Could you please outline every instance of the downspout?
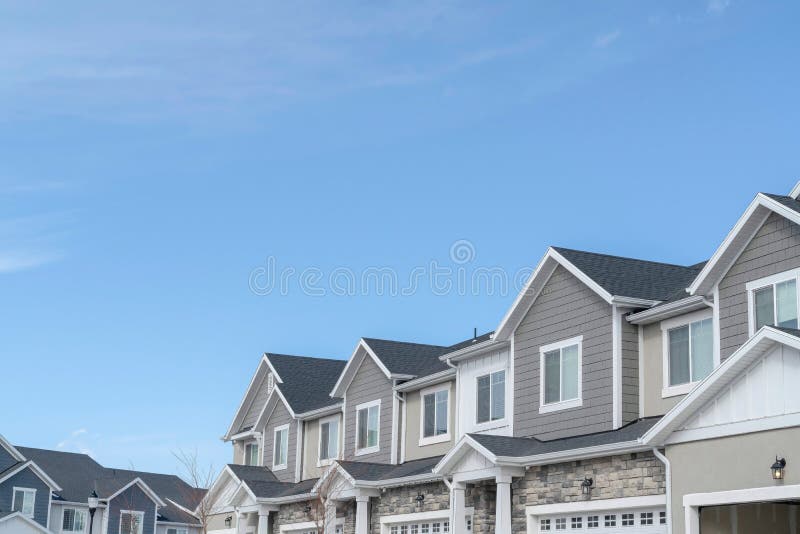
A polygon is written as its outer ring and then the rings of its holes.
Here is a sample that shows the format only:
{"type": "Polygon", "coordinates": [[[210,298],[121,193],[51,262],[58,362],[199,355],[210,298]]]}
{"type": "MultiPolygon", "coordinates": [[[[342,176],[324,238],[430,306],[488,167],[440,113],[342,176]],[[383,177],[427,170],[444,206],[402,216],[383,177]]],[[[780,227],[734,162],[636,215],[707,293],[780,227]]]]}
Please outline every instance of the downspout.
{"type": "Polygon", "coordinates": [[[657,447],[653,447],[652,451],[656,458],[664,464],[665,468],[666,498],[666,517],[667,533],[672,534],[672,500],[671,477],[671,465],[669,460],[665,455],[661,453],[657,447]]]}
{"type": "Polygon", "coordinates": [[[398,411],[402,410],[401,413],[401,430],[397,436],[399,440],[398,463],[401,464],[405,462],[405,441],[404,437],[407,432],[406,425],[406,421],[405,402],[404,395],[401,394],[393,388],[393,394],[394,396],[400,404],[398,404],[398,411]]]}
{"type": "Polygon", "coordinates": [[[453,364],[448,357],[445,361],[446,365],[456,370],[456,374],[454,388],[454,396],[456,402],[452,403],[454,412],[453,416],[454,422],[454,441],[455,443],[458,439],[460,429],[459,428],[460,413],[458,413],[459,398],[459,383],[458,366],[453,364]]]}

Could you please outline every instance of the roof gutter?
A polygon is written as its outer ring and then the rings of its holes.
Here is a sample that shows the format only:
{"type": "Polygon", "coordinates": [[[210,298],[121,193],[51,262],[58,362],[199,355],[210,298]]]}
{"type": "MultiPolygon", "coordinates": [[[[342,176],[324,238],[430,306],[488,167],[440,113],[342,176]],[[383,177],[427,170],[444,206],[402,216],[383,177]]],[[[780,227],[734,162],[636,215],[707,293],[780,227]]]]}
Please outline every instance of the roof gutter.
{"type": "Polygon", "coordinates": [[[453,367],[446,370],[405,382],[394,387],[395,392],[403,392],[412,391],[428,385],[433,385],[450,380],[456,376],[456,371],[453,367]]]}
{"type": "Polygon", "coordinates": [[[301,413],[295,415],[298,420],[305,420],[317,418],[322,416],[329,415],[340,412],[343,405],[341,402],[336,404],[317,409],[301,413]]]}
{"type": "Polygon", "coordinates": [[[631,297],[617,296],[613,296],[610,303],[625,307],[631,307],[650,308],[662,302],[658,300],[644,299],[631,297]]]}
{"type": "Polygon", "coordinates": [[[283,497],[273,498],[257,498],[256,502],[260,504],[270,504],[274,505],[287,504],[306,501],[318,497],[318,494],[314,493],[305,493],[303,494],[283,497]]]}
{"type": "Polygon", "coordinates": [[[525,467],[535,465],[542,465],[591,458],[599,456],[648,451],[652,449],[652,447],[643,443],[640,439],[632,441],[622,442],[607,445],[603,445],[536,455],[525,456],[521,457],[503,456],[497,456],[496,464],[518,467],[525,467]]]}
{"type": "Polygon", "coordinates": [[[677,301],[629,315],[626,319],[632,324],[648,324],[672,317],[678,315],[707,307],[713,307],[714,304],[701,295],[692,295],[677,301]]]}
{"type": "Polygon", "coordinates": [[[372,489],[378,489],[405,486],[434,481],[441,481],[444,477],[440,474],[436,474],[431,472],[420,475],[415,475],[407,477],[400,477],[392,479],[373,481],[356,480],[354,486],[356,487],[372,489]]]}
{"type": "Polygon", "coordinates": [[[439,357],[439,360],[445,362],[458,362],[472,357],[478,354],[496,347],[501,347],[510,343],[507,341],[499,341],[492,337],[491,339],[471,345],[453,352],[447,353],[439,357]]]}

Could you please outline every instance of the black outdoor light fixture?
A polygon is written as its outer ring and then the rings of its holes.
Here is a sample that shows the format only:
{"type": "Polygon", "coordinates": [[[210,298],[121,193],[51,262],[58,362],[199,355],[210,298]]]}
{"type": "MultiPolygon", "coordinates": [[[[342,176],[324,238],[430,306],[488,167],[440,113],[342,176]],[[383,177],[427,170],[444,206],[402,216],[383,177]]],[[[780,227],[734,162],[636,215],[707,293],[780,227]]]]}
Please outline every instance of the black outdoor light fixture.
{"type": "Polygon", "coordinates": [[[312,507],[307,505],[307,506],[303,507],[305,508],[303,509],[306,514],[310,513],[312,509],[312,507]]]}
{"type": "Polygon", "coordinates": [[[425,495],[421,493],[419,493],[416,497],[415,499],[418,505],[421,505],[423,502],[425,498],[425,495]]]}
{"type": "Polygon", "coordinates": [[[226,528],[230,528],[232,525],[232,516],[227,516],[224,521],[224,522],[226,528]]]}
{"type": "Polygon", "coordinates": [[[590,495],[592,488],[594,483],[593,478],[585,477],[583,481],[581,483],[581,491],[583,495],[590,495]]]}
{"type": "Polygon", "coordinates": [[[785,458],[779,458],[776,456],[775,462],[771,465],[772,478],[775,480],[784,480],[784,472],[786,464],[785,458]]]}
{"type": "Polygon", "coordinates": [[[89,533],[92,534],[93,530],[93,519],[99,503],[99,499],[97,494],[94,489],[88,498],[88,506],[90,518],[90,522],[89,533]]]}

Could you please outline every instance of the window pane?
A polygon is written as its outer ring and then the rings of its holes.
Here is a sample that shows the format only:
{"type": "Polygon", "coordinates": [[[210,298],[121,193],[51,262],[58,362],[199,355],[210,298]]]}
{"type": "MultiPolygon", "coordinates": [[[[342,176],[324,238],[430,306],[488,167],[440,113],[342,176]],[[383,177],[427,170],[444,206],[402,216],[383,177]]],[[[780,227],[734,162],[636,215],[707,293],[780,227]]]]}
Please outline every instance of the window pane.
{"type": "Polygon", "coordinates": [[[771,286],[770,286],[754,291],[755,303],[755,316],[756,322],[755,326],[756,330],[765,325],[774,325],[773,292],[773,287],[771,286]]]}
{"type": "Polygon", "coordinates": [[[442,435],[447,433],[448,427],[448,391],[440,391],[435,394],[436,400],[436,435],[442,435]]]}
{"type": "Polygon", "coordinates": [[[491,394],[492,400],[492,420],[497,420],[505,418],[505,371],[500,371],[492,374],[492,390],[491,394]]]}
{"type": "Polygon", "coordinates": [[[282,461],[283,439],[284,441],[283,431],[275,432],[274,457],[274,465],[281,465],[285,462],[282,461]]]}
{"type": "Polygon", "coordinates": [[[691,324],[692,381],[696,381],[701,380],[710,374],[713,369],[713,351],[712,318],[691,324]]]}
{"type": "Polygon", "coordinates": [[[281,464],[284,465],[287,463],[288,455],[288,429],[286,429],[281,431],[281,464]]]}
{"type": "Polygon", "coordinates": [[[366,448],[367,444],[367,423],[368,409],[363,409],[358,411],[358,441],[357,439],[359,449],[366,448]]]}
{"type": "Polygon", "coordinates": [[[131,523],[131,515],[123,513],[120,520],[120,530],[122,534],[132,534],[131,523]]]}
{"type": "Polygon", "coordinates": [[[486,422],[490,420],[490,376],[484,376],[478,377],[477,382],[477,422],[480,423],[486,422]]]}
{"type": "Polygon", "coordinates": [[[13,500],[14,501],[12,511],[15,512],[22,511],[24,500],[24,492],[20,491],[15,491],[14,495],[13,500]]]}
{"type": "Polygon", "coordinates": [[[67,531],[74,531],[74,518],[75,520],[74,510],[70,509],[65,509],[63,513],[62,530],[67,531]]]}
{"type": "Polygon", "coordinates": [[[668,331],[669,339],[669,385],[675,385],[682,384],[690,382],[689,345],[689,325],[682,327],[673,329],[668,331]]]}
{"type": "Polygon", "coordinates": [[[378,422],[379,406],[373,406],[369,408],[369,422],[368,447],[373,447],[378,445],[378,422]]]}
{"type": "Polygon", "coordinates": [[[329,423],[323,423],[320,428],[320,452],[319,456],[321,460],[330,459],[329,452],[329,436],[330,430],[329,423]]]}
{"type": "Polygon", "coordinates": [[[796,283],[795,279],[784,282],[775,285],[776,296],[777,316],[777,326],[788,328],[797,328],[798,323],[797,318],[797,306],[796,283]]]}
{"type": "Polygon", "coordinates": [[[83,532],[85,528],[86,515],[86,511],[74,511],[75,521],[75,526],[74,530],[78,532],[83,532]]]}
{"type": "Polygon", "coordinates": [[[435,394],[424,395],[424,406],[423,437],[429,437],[434,436],[435,430],[435,418],[436,414],[435,399],[435,394]]]}
{"type": "Polygon", "coordinates": [[[544,399],[545,404],[560,402],[560,351],[556,350],[544,354],[544,359],[545,370],[544,399]]]}
{"type": "Polygon", "coordinates": [[[578,345],[573,345],[562,349],[561,395],[561,400],[578,399],[578,382],[579,378],[578,359],[578,345]]]}
{"type": "Polygon", "coordinates": [[[332,421],[328,423],[328,458],[334,458],[338,457],[338,420],[336,421],[332,421]]]}

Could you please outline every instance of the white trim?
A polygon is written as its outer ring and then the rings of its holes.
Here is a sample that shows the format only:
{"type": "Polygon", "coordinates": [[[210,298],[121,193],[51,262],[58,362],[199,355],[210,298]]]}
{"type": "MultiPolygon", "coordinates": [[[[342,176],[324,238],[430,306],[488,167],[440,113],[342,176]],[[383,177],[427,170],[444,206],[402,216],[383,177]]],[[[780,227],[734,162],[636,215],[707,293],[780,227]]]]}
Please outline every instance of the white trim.
{"type": "Polygon", "coordinates": [[[272,463],[272,471],[286,470],[288,466],[288,452],[289,446],[288,441],[289,437],[290,423],[273,427],[273,446],[271,463],[272,463]],[[276,445],[277,441],[276,439],[277,433],[285,432],[286,437],[281,442],[281,447],[286,449],[286,454],[285,463],[277,464],[275,462],[276,445]]]}
{"type": "MultiPolygon", "coordinates": [[[[397,389],[395,394],[399,394],[403,396],[402,401],[401,424],[401,429],[407,429],[407,393],[403,392],[397,392],[397,389]]],[[[400,440],[400,464],[405,463],[406,454],[406,450],[407,432],[404,430],[402,436],[400,440]]]]}
{"type": "Polygon", "coordinates": [[[651,508],[666,506],[666,494],[660,494],[658,495],[630,497],[624,498],[601,499],[550,504],[526,506],[525,510],[526,516],[535,516],[576,513],[622,509],[651,508]]]}
{"type": "MultiPolygon", "coordinates": [[[[355,407],[355,441],[354,446],[355,456],[360,456],[375,453],[380,451],[380,441],[381,399],[362,403],[355,407]],[[359,431],[358,418],[359,411],[373,407],[373,406],[377,406],[378,419],[377,424],[377,434],[376,445],[374,446],[359,449],[358,444],[358,435],[359,431]]],[[[367,433],[369,430],[369,415],[367,412],[367,433]]]]}
{"type": "Polygon", "coordinates": [[[712,309],[713,325],[714,361],[714,367],[717,368],[721,363],[721,346],[720,323],[720,307],[719,300],[720,302],[719,284],[715,284],[713,288],[713,305],[712,309]]]}
{"type": "Polygon", "coordinates": [[[503,341],[497,341],[493,333],[488,340],[472,344],[458,350],[446,353],[439,357],[440,361],[460,362],[483,354],[487,352],[500,349],[507,342],[503,341]]]}
{"type": "Polygon", "coordinates": [[[640,324],[636,325],[637,331],[638,357],[638,398],[639,418],[643,418],[645,411],[645,405],[644,366],[644,326],[640,324]]]}
{"type": "MultiPolygon", "coordinates": [[[[245,403],[249,400],[248,406],[248,410],[252,405],[255,395],[251,397],[251,393],[254,385],[261,372],[263,363],[266,363],[268,367],[271,367],[264,353],[259,363],[243,396],[228,429],[224,436],[222,437],[223,441],[230,441],[235,433],[234,428],[240,426],[245,403]]],[[[260,385],[266,378],[265,376],[259,384],[260,385]]]]}
{"type": "Polygon", "coordinates": [[[619,429],[622,425],[622,353],[621,330],[622,313],[620,313],[619,308],[616,304],[612,304],[611,317],[612,315],[612,429],[619,429]]]}
{"type": "Polygon", "coordinates": [[[800,198],[800,181],[798,181],[789,193],[788,196],[793,197],[791,198],[798,199],[799,196],[800,198]]]}
{"type": "Polygon", "coordinates": [[[264,465],[263,460],[263,444],[259,440],[256,435],[254,438],[244,443],[243,444],[244,465],[251,466],[255,466],[264,465]],[[251,460],[250,455],[248,452],[248,447],[252,447],[255,446],[257,455],[255,464],[250,463],[251,460]]]}
{"type": "Polygon", "coordinates": [[[796,311],[798,314],[798,321],[800,325],[800,268],[796,268],[759,279],[751,281],[745,284],[745,288],[747,293],[748,313],[748,333],[751,337],[755,332],[755,305],[754,292],[765,287],[772,286],[773,290],[773,318],[777,323],[777,298],[775,284],[795,280],[796,311]]]}
{"type": "Polygon", "coordinates": [[[139,523],[140,529],[139,527],[139,532],[144,532],[144,528],[145,512],[141,511],[124,510],[120,510],[120,515],[118,528],[119,534],[122,534],[122,516],[126,514],[133,516],[141,517],[141,522],[139,523]]]}
{"type": "Polygon", "coordinates": [[[33,518],[35,517],[35,513],[36,497],[37,489],[33,488],[18,486],[14,486],[12,489],[12,503],[11,510],[14,510],[16,502],[16,494],[18,491],[23,493],[23,502],[22,506],[24,510],[25,502],[25,496],[29,494],[33,495],[32,511],[30,515],[26,514],[21,510],[20,511],[21,514],[26,517],[33,518]]]}
{"type": "MultiPolygon", "coordinates": [[[[670,365],[670,352],[669,331],[678,328],[690,325],[694,323],[712,319],[712,338],[714,337],[713,324],[713,310],[700,310],[692,313],[662,321],[660,325],[662,344],[662,398],[667,398],[687,394],[703,379],[691,380],[691,362],[692,358],[691,349],[691,336],[690,339],[690,381],[682,384],[670,385],[670,377],[669,373],[670,365]]],[[[717,367],[716,358],[714,355],[714,346],[712,341],[712,372],[717,367]]]]}
{"type": "Polygon", "coordinates": [[[11,471],[7,471],[0,479],[0,484],[13,476],[27,468],[30,468],[37,477],[50,487],[51,490],[60,491],[63,489],[54,482],[34,461],[29,460],[24,463],[19,465],[11,471]]]}
{"type": "Polygon", "coordinates": [[[701,295],[687,296],[684,298],[673,302],[662,304],[656,307],[646,309],[640,312],[634,313],[627,316],[627,321],[632,324],[650,324],[679,315],[700,309],[712,307],[713,303],[701,295]]]}
{"type": "Polygon", "coordinates": [[[103,500],[110,501],[134,485],[138,485],[140,488],[157,506],[162,507],[167,505],[141,478],[137,477],[111,495],[107,497],[100,496],[103,500]]]}
{"type": "MultiPolygon", "coordinates": [[[[381,515],[379,522],[382,525],[387,525],[412,522],[436,520],[438,519],[449,520],[451,511],[450,508],[433,511],[412,513],[382,516],[381,515]]],[[[465,515],[470,515],[468,511],[472,508],[465,508],[465,515]]]]}
{"type": "Polygon", "coordinates": [[[729,436],[800,426],[800,413],[795,413],[742,421],[692,429],[679,430],[670,435],[665,444],[672,444],[705,440],[729,436]]]}
{"type": "Polygon", "coordinates": [[[318,422],[318,434],[317,467],[325,467],[329,465],[340,457],[341,449],[340,443],[342,422],[339,414],[335,414],[321,419],[318,422]],[[326,459],[321,459],[322,439],[322,434],[321,430],[323,424],[329,424],[334,420],[337,424],[336,446],[337,450],[335,455],[326,459]]]}
{"type": "Polygon", "coordinates": [[[40,531],[44,534],[52,534],[52,532],[37,522],[27,517],[19,512],[15,512],[5,516],[0,517],[0,523],[1,523],[15,519],[18,519],[24,522],[30,526],[40,531]]]}
{"type": "MultiPolygon", "coordinates": [[[[302,471],[303,458],[302,454],[303,448],[303,436],[305,423],[302,421],[296,421],[297,430],[296,435],[295,462],[295,474],[294,483],[300,483],[302,476],[302,471]]],[[[288,456],[287,461],[288,463],[288,456]]]]}
{"type": "Polygon", "coordinates": [[[398,462],[398,435],[400,430],[399,425],[399,404],[398,393],[394,389],[397,384],[397,380],[394,380],[392,386],[392,399],[391,432],[390,455],[390,463],[396,465],[398,462]]]}
{"type": "Polygon", "coordinates": [[[540,390],[539,409],[540,414],[553,412],[582,406],[582,386],[583,378],[582,355],[582,349],[583,335],[574,337],[546,345],[540,346],[539,350],[540,354],[540,377],[539,392],[540,390]],[[544,361],[546,353],[558,350],[560,354],[559,367],[559,388],[561,383],[561,374],[563,353],[563,349],[569,347],[578,345],[577,382],[577,398],[562,400],[545,404],[545,366],[544,361]]]}
{"type": "MultiPolygon", "coordinates": [[[[394,377],[363,338],[361,338],[340,375],[330,394],[333,397],[342,397],[357,373],[365,357],[369,356],[389,380],[394,377]],[[363,348],[364,355],[359,357],[363,348]],[[356,359],[360,361],[356,364],[354,363],[356,359]],[[355,368],[351,369],[354,364],[355,368]],[[350,378],[345,377],[350,376],[350,378]]],[[[406,376],[406,378],[415,378],[412,376],[406,376]]]]}
{"type": "Polygon", "coordinates": [[[455,380],[457,373],[457,369],[451,367],[443,371],[412,380],[410,380],[394,386],[394,390],[398,392],[404,392],[415,391],[425,387],[431,386],[442,383],[455,380]]]}
{"type": "MultiPolygon", "coordinates": [[[[305,530],[316,530],[320,528],[320,523],[313,521],[305,521],[307,522],[302,522],[280,525],[279,530],[281,534],[285,532],[295,532],[305,530]]],[[[345,517],[336,517],[334,524],[336,526],[344,525],[345,521],[345,517]]]]}
{"type": "Polygon", "coordinates": [[[476,405],[475,418],[472,431],[477,432],[503,427],[508,424],[509,417],[508,408],[506,404],[508,389],[508,372],[506,363],[488,367],[480,372],[482,373],[474,377],[475,383],[475,401],[476,405]],[[492,419],[491,409],[492,410],[494,396],[492,387],[491,376],[499,372],[504,372],[504,417],[499,419],[492,419]],[[483,422],[478,422],[478,391],[477,380],[486,376],[490,376],[490,419],[483,422]]]}
{"type": "Polygon", "coordinates": [[[74,506],[61,506],[61,513],[58,528],[58,532],[65,532],[82,534],[87,532],[89,525],[89,516],[88,509],[74,506]],[[63,526],[64,524],[64,516],[66,511],[71,510],[73,511],[73,517],[80,512],[84,517],[84,527],[81,531],[75,530],[64,530],[63,526]]]}
{"type": "Polygon", "coordinates": [[[0,446],[7,450],[8,453],[16,460],[24,463],[27,459],[8,441],[0,434],[0,446]]]}
{"type": "Polygon", "coordinates": [[[784,486],[773,486],[724,491],[703,493],[687,494],[683,496],[683,505],[695,507],[763,502],[790,500],[794,500],[800,497],[800,485],[786,485],[784,486]]]}
{"type": "MultiPolygon", "coordinates": [[[[452,435],[452,431],[450,422],[451,418],[452,394],[451,382],[434,386],[419,391],[420,407],[419,444],[420,447],[428,445],[450,441],[452,435]],[[446,416],[447,432],[444,434],[427,437],[424,436],[425,410],[425,404],[424,400],[425,396],[435,394],[442,391],[447,391],[447,412],[446,416]]],[[[436,402],[434,396],[434,434],[436,429],[436,402]]]]}

